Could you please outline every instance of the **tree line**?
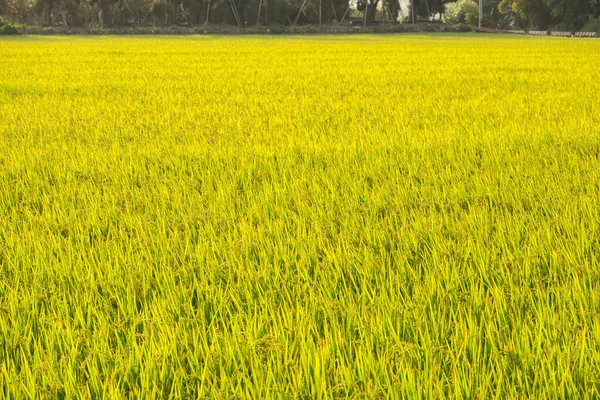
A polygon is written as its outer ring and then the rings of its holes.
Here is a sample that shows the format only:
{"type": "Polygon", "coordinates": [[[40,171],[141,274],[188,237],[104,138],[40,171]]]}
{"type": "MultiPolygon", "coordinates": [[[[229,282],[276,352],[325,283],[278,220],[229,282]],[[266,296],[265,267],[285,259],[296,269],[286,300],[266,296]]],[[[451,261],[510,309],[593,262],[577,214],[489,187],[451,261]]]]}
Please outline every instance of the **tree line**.
{"type": "MultiPolygon", "coordinates": [[[[402,3],[398,0],[0,0],[0,23],[42,26],[88,27],[159,26],[179,25],[192,26],[203,24],[264,25],[275,24],[286,25],[347,22],[352,17],[373,21],[385,19],[396,22],[439,22],[476,24],[478,20],[478,0],[414,0],[402,3]]],[[[504,29],[512,28],[545,30],[553,28],[558,30],[577,31],[591,20],[600,16],[600,0],[483,0],[484,27],[504,29]]]]}

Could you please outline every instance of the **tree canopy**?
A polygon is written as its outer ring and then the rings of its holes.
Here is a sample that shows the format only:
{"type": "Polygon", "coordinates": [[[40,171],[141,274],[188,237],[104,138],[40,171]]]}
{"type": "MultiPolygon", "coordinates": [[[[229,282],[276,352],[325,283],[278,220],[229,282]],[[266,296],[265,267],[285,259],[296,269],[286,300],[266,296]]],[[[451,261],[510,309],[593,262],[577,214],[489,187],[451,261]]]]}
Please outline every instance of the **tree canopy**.
{"type": "MultiPolygon", "coordinates": [[[[443,20],[449,23],[477,24],[478,0],[409,0],[409,7],[405,6],[406,2],[397,0],[94,0],[0,0],[0,23],[22,24],[44,26],[93,26],[108,27],[156,25],[184,25],[191,26],[207,23],[242,25],[271,24],[290,25],[296,23],[301,24],[332,23],[349,20],[351,16],[364,18],[368,21],[384,19],[398,21],[403,18],[410,21],[411,8],[414,4],[416,20],[421,21],[443,20]]],[[[600,16],[600,0],[483,0],[484,25],[491,28],[550,29],[576,31],[600,16]]]]}

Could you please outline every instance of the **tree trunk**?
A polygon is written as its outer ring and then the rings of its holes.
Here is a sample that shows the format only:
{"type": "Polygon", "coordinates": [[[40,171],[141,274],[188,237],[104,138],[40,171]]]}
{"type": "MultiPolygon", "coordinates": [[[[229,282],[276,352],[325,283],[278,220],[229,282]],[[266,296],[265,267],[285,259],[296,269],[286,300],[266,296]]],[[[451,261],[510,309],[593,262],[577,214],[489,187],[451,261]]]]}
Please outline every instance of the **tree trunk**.
{"type": "Polygon", "coordinates": [[[373,3],[367,3],[367,9],[366,7],[367,13],[367,21],[374,21],[376,18],[377,7],[379,2],[379,0],[377,0],[373,3]]]}

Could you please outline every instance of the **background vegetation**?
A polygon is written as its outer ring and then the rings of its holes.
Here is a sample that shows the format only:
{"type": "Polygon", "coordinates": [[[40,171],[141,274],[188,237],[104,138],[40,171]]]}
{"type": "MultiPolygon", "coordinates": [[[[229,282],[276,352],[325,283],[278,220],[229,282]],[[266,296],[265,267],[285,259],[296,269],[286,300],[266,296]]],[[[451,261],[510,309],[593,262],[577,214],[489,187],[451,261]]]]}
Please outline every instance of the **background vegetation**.
{"type": "MultiPolygon", "coordinates": [[[[397,22],[412,22],[411,11],[412,3],[406,0],[206,0],[0,0],[0,24],[39,26],[84,27],[97,27],[101,28],[155,26],[193,26],[207,23],[245,26],[260,24],[272,25],[315,24],[321,23],[328,24],[363,18],[373,23],[384,19],[397,22]]],[[[484,26],[494,28],[511,28],[544,30],[549,29],[571,31],[577,31],[586,25],[591,18],[600,16],[600,0],[484,0],[484,26]]],[[[415,15],[416,21],[427,22],[444,21],[455,24],[462,23],[473,25],[478,24],[478,0],[414,0],[415,15]]]]}
{"type": "Polygon", "coordinates": [[[7,398],[137,397],[142,398],[600,398],[600,80],[600,41],[482,35],[425,35],[270,37],[21,37],[0,39],[0,396],[7,398]]]}

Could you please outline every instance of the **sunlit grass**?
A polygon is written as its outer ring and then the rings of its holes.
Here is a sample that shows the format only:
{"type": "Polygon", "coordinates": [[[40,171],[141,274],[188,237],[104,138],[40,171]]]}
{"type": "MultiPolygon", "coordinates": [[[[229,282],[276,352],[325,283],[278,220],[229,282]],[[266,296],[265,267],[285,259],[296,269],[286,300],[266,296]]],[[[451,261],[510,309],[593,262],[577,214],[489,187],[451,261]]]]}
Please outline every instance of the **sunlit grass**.
{"type": "Polygon", "coordinates": [[[475,35],[302,36],[298,37],[101,37],[0,39],[0,385],[3,397],[59,397],[356,398],[579,398],[600,396],[600,80],[600,41],[475,35]]]}

